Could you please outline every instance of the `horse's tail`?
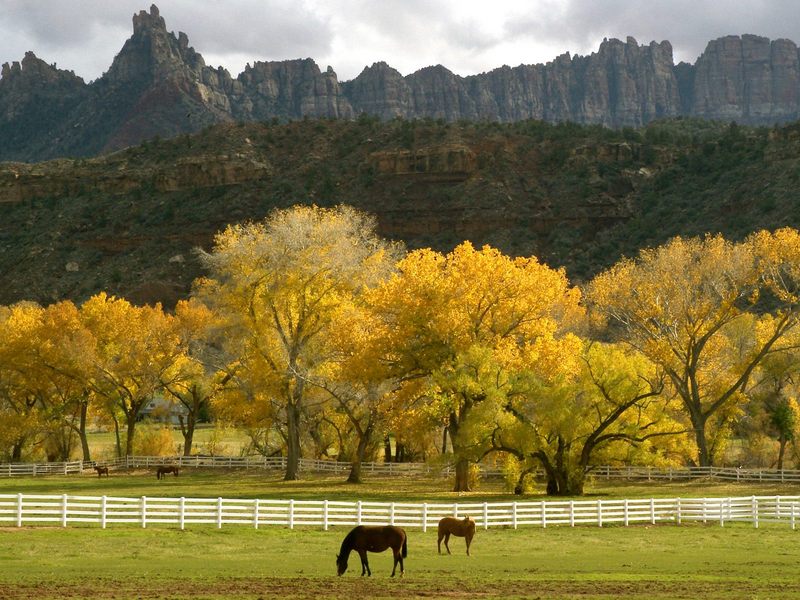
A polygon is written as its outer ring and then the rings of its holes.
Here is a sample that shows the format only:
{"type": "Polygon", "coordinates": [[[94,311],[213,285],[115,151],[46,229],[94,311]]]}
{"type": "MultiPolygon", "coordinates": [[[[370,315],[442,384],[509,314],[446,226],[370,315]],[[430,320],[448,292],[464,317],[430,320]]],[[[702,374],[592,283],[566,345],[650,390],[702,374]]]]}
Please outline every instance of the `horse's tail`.
{"type": "Polygon", "coordinates": [[[402,550],[402,557],[405,558],[407,557],[407,537],[404,537],[403,541],[402,550]]]}

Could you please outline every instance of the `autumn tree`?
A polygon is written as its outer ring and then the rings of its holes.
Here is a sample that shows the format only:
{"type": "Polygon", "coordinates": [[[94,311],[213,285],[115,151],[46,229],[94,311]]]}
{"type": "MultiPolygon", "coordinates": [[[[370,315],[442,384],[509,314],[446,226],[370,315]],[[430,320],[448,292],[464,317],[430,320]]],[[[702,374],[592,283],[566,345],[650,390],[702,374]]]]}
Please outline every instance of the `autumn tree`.
{"type": "Polygon", "coordinates": [[[123,299],[108,296],[103,292],[87,300],[80,308],[81,318],[96,340],[92,382],[94,392],[107,401],[110,410],[119,410],[124,417],[126,428],[125,455],[132,455],[136,426],[143,409],[163,386],[166,378],[165,374],[171,371],[176,361],[181,359],[183,349],[175,332],[173,318],[162,310],[160,305],[152,306],[135,306],[123,299]]]}
{"type": "MultiPolygon", "coordinates": [[[[492,439],[493,449],[509,453],[519,461],[522,475],[542,467],[547,479],[547,493],[551,495],[581,495],[587,475],[595,465],[630,461],[635,455],[638,464],[665,460],[668,453],[654,442],[668,436],[674,437],[684,433],[684,429],[673,417],[670,404],[663,396],[663,376],[659,369],[639,353],[619,346],[586,341],[581,351],[568,359],[567,369],[550,369],[551,377],[522,372],[515,385],[516,391],[496,417],[492,439]]],[[[523,481],[521,477],[515,488],[515,493],[523,493],[523,481]]]]}
{"type": "MultiPolygon", "coordinates": [[[[91,460],[87,429],[93,406],[94,393],[92,387],[95,339],[82,322],[77,307],[69,300],[47,306],[43,309],[36,338],[42,341],[34,349],[36,363],[42,380],[49,382],[48,413],[52,421],[59,424],[65,435],[75,434],[80,441],[84,461],[91,460]]],[[[62,454],[65,461],[68,457],[68,446],[64,446],[62,454]]]]}
{"type": "MultiPolygon", "coordinates": [[[[400,382],[389,372],[387,354],[391,351],[385,344],[387,323],[373,308],[359,301],[345,303],[333,318],[332,330],[336,332],[332,337],[330,359],[326,365],[309,383],[325,391],[331,400],[333,412],[345,415],[353,439],[353,447],[350,456],[351,468],[347,482],[359,484],[362,480],[361,466],[370,450],[374,451],[378,441],[384,437],[388,420],[392,412],[401,410],[396,392],[400,382]]],[[[345,440],[340,432],[340,452],[344,450],[345,440]]]]}
{"type": "Polygon", "coordinates": [[[329,359],[330,351],[325,342],[336,332],[331,331],[332,317],[345,299],[378,282],[394,262],[398,249],[376,236],[374,219],[349,207],[324,208],[299,206],[275,211],[263,222],[231,226],[216,236],[213,251],[202,255],[210,277],[198,282],[198,294],[229,320],[233,353],[239,356],[243,368],[240,377],[250,376],[268,385],[268,395],[280,401],[286,427],[287,467],[285,479],[297,480],[301,446],[301,418],[307,394],[307,379],[329,359]]]}
{"type": "Polygon", "coordinates": [[[692,427],[697,449],[697,464],[707,467],[714,462],[713,439],[728,422],[726,415],[741,399],[754,370],[767,354],[779,348],[782,337],[796,325],[797,270],[791,260],[796,234],[782,246],[769,234],[760,234],[742,243],[732,243],[719,236],[689,239],[675,238],[661,247],[641,251],[636,259],[624,259],[595,278],[589,286],[587,295],[593,307],[619,329],[622,338],[663,369],[681,400],[692,427]],[[755,308],[761,292],[770,289],[779,309],[775,318],[759,328],[749,347],[741,344],[746,338],[740,335],[744,320],[755,308]],[[789,274],[789,282],[781,280],[789,274]]]}
{"type": "Polygon", "coordinates": [[[36,335],[40,325],[43,309],[35,303],[25,302],[0,309],[0,417],[2,424],[0,431],[0,440],[8,450],[7,455],[11,461],[20,462],[24,452],[36,444],[40,444],[47,424],[44,408],[50,386],[36,377],[33,350],[40,342],[36,335]]]}
{"type": "Polygon", "coordinates": [[[196,426],[202,414],[207,411],[213,398],[221,393],[231,383],[232,375],[230,371],[231,365],[225,364],[217,348],[221,343],[218,339],[220,325],[217,318],[209,308],[195,300],[177,302],[173,323],[174,338],[177,345],[176,360],[161,373],[161,385],[167,397],[183,407],[178,416],[180,429],[184,439],[183,452],[185,456],[191,455],[196,426]]]}
{"type": "Polygon", "coordinates": [[[564,334],[564,328],[581,314],[578,291],[569,286],[564,272],[551,269],[534,258],[510,258],[489,246],[476,251],[467,241],[446,256],[430,250],[416,250],[399,263],[397,273],[374,293],[372,301],[393,319],[387,334],[395,350],[393,370],[408,383],[424,377],[431,383],[429,398],[446,420],[456,459],[455,491],[469,490],[469,463],[479,457],[488,443],[492,429],[479,414],[481,404],[488,400],[499,402],[509,391],[513,372],[524,364],[531,368],[559,365],[561,355],[571,354],[576,339],[564,334]]]}

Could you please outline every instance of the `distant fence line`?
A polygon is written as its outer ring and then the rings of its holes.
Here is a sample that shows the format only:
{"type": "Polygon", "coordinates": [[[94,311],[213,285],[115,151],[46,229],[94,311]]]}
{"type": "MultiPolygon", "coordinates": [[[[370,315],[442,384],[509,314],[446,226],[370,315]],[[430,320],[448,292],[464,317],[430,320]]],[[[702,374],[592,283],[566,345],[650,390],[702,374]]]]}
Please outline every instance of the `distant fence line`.
{"type": "MultiPolygon", "coordinates": [[[[147,468],[168,465],[176,465],[183,468],[237,468],[281,471],[286,468],[286,458],[257,456],[239,457],[211,456],[129,456],[110,460],[86,462],[79,461],[44,463],[10,463],[0,464],[0,476],[29,476],[80,473],[93,469],[96,464],[119,469],[147,468]]],[[[597,479],[609,479],[656,481],[676,481],[703,478],[745,482],[800,483],[800,470],[778,470],[723,467],[667,467],[663,468],[640,466],[595,466],[589,474],[597,479]]],[[[364,462],[361,469],[364,475],[447,477],[454,474],[454,467],[450,465],[433,465],[422,463],[364,462]]],[[[326,460],[300,459],[300,471],[346,475],[351,470],[351,463],[326,460]]],[[[502,477],[503,473],[499,468],[479,464],[481,476],[487,478],[502,477]]],[[[533,475],[543,477],[541,472],[533,475]]]]}
{"type": "Polygon", "coordinates": [[[506,527],[593,526],[701,522],[723,525],[730,522],[747,522],[758,528],[761,523],[783,523],[795,530],[800,511],[800,496],[752,496],[748,497],[546,501],[483,503],[430,503],[318,501],[250,499],[87,496],[20,494],[1,494],[0,499],[0,521],[21,527],[25,525],[96,526],[103,528],[115,524],[131,524],[139,527],[162,526],[212,525],[219,529],[226,525],[240,525],[256,528],[273,525],[293,528],[299,526],[322,527],[325,531],[334,526],[352,526],[362,524],[392,524],[426,531],[445,516],[472,517],[479,528],[506,527]]]}

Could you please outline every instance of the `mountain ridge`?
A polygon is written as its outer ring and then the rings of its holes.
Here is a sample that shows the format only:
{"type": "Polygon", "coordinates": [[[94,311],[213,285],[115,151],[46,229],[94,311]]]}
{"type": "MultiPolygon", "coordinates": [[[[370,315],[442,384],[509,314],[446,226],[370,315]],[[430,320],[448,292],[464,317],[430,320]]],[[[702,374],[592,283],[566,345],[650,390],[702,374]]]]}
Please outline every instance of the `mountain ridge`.
{"type": "Polygon", "coordinates": [[[769,125],[795,120],[800,114],[800,57],[796,43],[785,39],[773,40],[749,34],[713,39],[694,65],[674,63],[671,43],[664,41],[641,45],[633,38],[603,40],[597,52],[584,56],[565,53],[544,64],[504,66],[476,75],[460,76],[437,64],[404,76],[385,62],[373,63],[352,80],[340,82],[331,66],[323,72],[313,59],[255,62],[234,78],[225,68],[207,66],[184,32],[169,32],[156,4],[133,15],[133,33],[103,75],[90,83],[27,52],[22,61],[3,64],[0,80],[0,160],[35,161],[61,157],[86,157],[121,149],[155,137],[171,137],[222,122],[332,118],[354,119],[362,112],[385,120],[421,118],[509,122],[531,119],[601,125],[615,128],[638,127],[659,119],[685,116],[732,121],[753,125],[769,125]]]}

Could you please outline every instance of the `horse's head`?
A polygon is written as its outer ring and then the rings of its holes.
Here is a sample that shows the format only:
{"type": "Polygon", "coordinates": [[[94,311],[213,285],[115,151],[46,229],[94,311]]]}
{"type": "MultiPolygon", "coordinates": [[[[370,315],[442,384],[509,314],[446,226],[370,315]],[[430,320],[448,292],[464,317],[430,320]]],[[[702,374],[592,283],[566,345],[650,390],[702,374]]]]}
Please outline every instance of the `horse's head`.
{"type": "Polygon", "coordinates": [[[345,573],[348,567],[347,559],[339,556],[341,555],[337,555],[336,558],[337,571],[337,575],[340,576],[345,573]]]}

